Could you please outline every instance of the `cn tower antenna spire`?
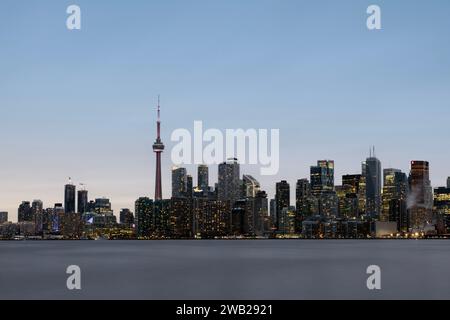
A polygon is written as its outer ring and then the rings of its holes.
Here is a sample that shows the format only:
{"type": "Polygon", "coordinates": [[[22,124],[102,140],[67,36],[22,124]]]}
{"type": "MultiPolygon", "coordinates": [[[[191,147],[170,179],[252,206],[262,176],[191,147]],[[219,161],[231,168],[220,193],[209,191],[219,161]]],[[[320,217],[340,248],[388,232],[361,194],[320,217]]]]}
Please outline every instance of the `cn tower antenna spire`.
{"type": "Polygon", "coordinates": [[[160,121],[160,95],[158,95],[158,104],[157,108],[158,114],[158,121],[160,121]]]}
{"type": "Polygon", "coordinates": [[[162,141],[161,142],[160,131],[161,122],[160,119],[160,97],[158,94],[157,116],[157,135],[156,140],[153,145],[153,151],[155,152],[156,158],[156,164],[155,187],[155,200],[161,200],[162,198],[161,174],[161,153],[162,153],[164,149],[164,145],[162,141]]]}

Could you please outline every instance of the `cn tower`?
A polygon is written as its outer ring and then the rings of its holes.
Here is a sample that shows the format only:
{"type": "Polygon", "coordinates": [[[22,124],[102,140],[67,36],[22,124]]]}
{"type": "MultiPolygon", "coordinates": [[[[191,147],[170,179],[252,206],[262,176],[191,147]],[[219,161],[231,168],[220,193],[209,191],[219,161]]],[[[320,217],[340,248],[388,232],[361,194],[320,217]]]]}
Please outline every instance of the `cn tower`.
{"type": "Polygon", "coordinates": [[[156,154],[156,165],[155,188],[155,200],[161,200],[162,198],[161,175],[161,153],[162,153],[164,149],[164,145],[161,140],[160,135],[160,100],[158,95],[157,119],[157,136],[156,140],[153,145],[153,150],[156,154]]]}

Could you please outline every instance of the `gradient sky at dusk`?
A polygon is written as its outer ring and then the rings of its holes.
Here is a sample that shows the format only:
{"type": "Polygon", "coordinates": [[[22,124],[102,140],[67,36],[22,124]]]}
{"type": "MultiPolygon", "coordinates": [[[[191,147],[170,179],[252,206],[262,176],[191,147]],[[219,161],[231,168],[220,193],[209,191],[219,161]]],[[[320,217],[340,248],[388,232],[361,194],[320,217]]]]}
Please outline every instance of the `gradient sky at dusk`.
{"type": "MultiPolygon", "coordinates": [[[[91,198],[104,196],[111,198],[116,215],[122,207],[133,208],[135,199],[143,195],[153,197],[155,161],[151,146],[155,138],[156,96],[161,93],[162,121],[162,138],[167,150],[163,155],[163,196],[170,197],[170,134],[176,127],[192,130],[194,120],[202,120],[205,128],[279,128],[281,141],[280,170],[277,176],[259,176],[259,166],[244,166],[241,173],[253,174],[272,197],[276,180],[287,179],[294,190],[296,178],[309,177],[309,166],[321,158],[335,159],[337,184],[342,174],[358,173],[371,145],[375,145],[383,167],[395,167],[408,172],[409,160],[430,160],[432,186],[444,185],[449,174],[450,149],[448,145],[450,110],[450,2],[446,0],[420,1],[347,1],[253,0],[75,1],[40,1],[2,0],[0,15],[0,211],[9,211],[11,220],[16,220],[17,208],[22,200],[42,199],[47,207],[63,200],[63,187],[70,175],[76,183],[86,183],[91,198]],[[366,9],[371,3],[380,5],[382,12],[382,31],[369,31],[366,27],[366,9]],[[66,7],[71,4],[80,5],[82,12],[82,31],[66,30],[66,7]]],[[[210,167],[210,185],[217,180],[217,167],[210,167]]],[[[188,165],[188,172],[195,174],[194,167],[188,165]]]]}

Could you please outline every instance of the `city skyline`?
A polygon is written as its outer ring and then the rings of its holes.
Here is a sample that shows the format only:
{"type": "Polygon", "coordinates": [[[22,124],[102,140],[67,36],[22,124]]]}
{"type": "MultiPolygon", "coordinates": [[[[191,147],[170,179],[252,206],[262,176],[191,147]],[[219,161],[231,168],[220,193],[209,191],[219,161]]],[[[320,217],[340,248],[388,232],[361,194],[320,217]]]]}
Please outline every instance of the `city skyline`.
{"type": "MultiPolygon", "coordinates": [[[[446,41],[450,23],[447,17],[449,2],[436,0],[439,4],[431,6],[418,1],[377,1],[382,9],[383,29],[373,32],[366,29],[366,10],[371,1],[337,3],[320,0],[313,3],[260,1],[194,2],[152,3],[137,0],[133,6],[78,1],[83,17],[82,30],[69,32],[65,25],[66,5],[49,2],[32,4],[22,1],[7,1],[8,10],[0,11],[0,39],[5,46],[0,55],[2,74],[0,78],[0,128],[2,157],[0,175],[0,211],[9,211],[10,219],[17,220],[17,206],[24,200],[42,199],[46,205],[63,202],[63,187],[69,175],[89,189],[91,197],[110,197],[116,216],[122,208],[132,208],[137,196],[153,197],[155,174],[152,146],[154,142],[156,95],[161,94],[164,104],[164,130],[161,137],[167,150],[171,150],[170,133],[177,128],[191,129],[194,120],[201,120],[210,128],[280,128],[280,171],[276,176],[260,177],[257,166],[241,166],[241,172],[255,177],[273,199],[275,183],[284,179],[291,183],[291,200],[296,179],[309,176],[309,167],[319,159],[334,159],[337,185],[342,175],[358,173],[371,145],[375,145],[383,168],[397,168],[409,173],[410,160],[421,159],[430,161],[430,177],[433,187],[444,186],[446,182],[450,149],[446,147],[449,92],[450,47],[446,41]]],[[[162,198],[170,198],[170,151],[162,154],[162,198]]],[[[210,181],[217,181],[217,170],[210,168],[210,181]]],[[[188,173],[195,175],[196,166],[186,166],[188,173]]]]}
{"type": "MultiPolygon", "coordinates": [[[[181,191],[174,191],[174,174],[179,177],[178,171],[182,170],[180,175],[190,177],[191,181],[191,191],[202,190],[202,181],[198,181],[203,175],[210,176],[211,171],[210,168],[215,167],[220,171],[220,166],[224,166],[229,161],[226,161],[221,164],[213,166],[204,165],[204,164],[196,166],[198,170],[196,175],[188,171],[186,167],[178,166],[173,166],[171,170],[171,180],[166,182],[170,187],[171,191],[169,196],[158,199],[150,196],[151,191],[146,194],[137,195],[129,206],[122,206],[116,210],[119,206],[114,206],[114,199],[106,196],[93,196],[83,183],[75,184],[70,176],[68,182],[64,187],[63,195],[57,202],[47,202],[41,198],[36,198],[24,197],[11,212],[0,207],[0,213],[8,213],[8,221],[17,222],[21,204],[40,202],[42,207],[52,208],[55,205],[61,204],[66,213],[83,213],[88,211],[80,211],[80,206],[87,210],[88,201],[107,200],[111,202],[111,208],[118,219],[123,210],[133,210],[136,199],[140,197],[146,197],[153,200],[171,199],[173,197],[177,198],[186,196],[187,190],[181,191]],[[205,173],[201,173],[200,168],[207,168],[205,173]],[[16,219],[11,219],[14,215],[16,213],[16,219]],[[83,200],[79,199],[82,194],[83,200]]],[[[292,181],[284,179],[273,181],[273,187],[275,190],[272,195],[268,194],[268,200],[276,199],[276,190],[279,183],[287,183],[289,191],[289,201],[286,205],[295,207],[298,206],[295,185],[300,181],[304,180],[311,184],[311,190],[314,192],[313,182],[315,174],[313,169],[318,167],[313,164],[309,166],[310,171],[310,175],[303,177],[299,177],[292,181]]],[[[381,170],[378,172],[381,183],[379,187],[381,191],[379,204],[375,206],[382,210],[382,201],[381,197],[384,193],[384,187],[386,187],[386,175],[395,173],[395,172],[403,174],[407,177],[411,175],[411,168],[405,172],[401,168],[383,167],[381,162],[374,154],[370,154],[366,161],[360,161],[363,169],[368,159],[379,161],[381,170]]],[[[337,187],[342,187],[344,182],[343,178],[351,178],[358,175],[364,175],[363,171],[359,172],[344,173],[341,175],[335,175],[335,165],[334,160],[326,159],[328,160],[316,160],[319,166],[324,162],[328,167],[328,162],[332,162],[332,172],[325,174],[334,180],[331,182],[324,182],[325,185],[329,185],[331,191],[337,191],[337,187]]],[[[235,182],[240,184],[245,183],[245,179],[251,179],[258,184],[258,189],[265,191],[271,187],[269,186],[260,185],[259,180],[246,173],[239,169],[240,165],[237,158],[232,160],[238,164],[237,180],[235,182]]],[[[430,184],[432,193],[434,189],[441,188],[450,188],[450,176],[446,176],[444,184],[438,185],[430,184]]],[[[206,178],[209,183],[209,187],[213,189],[215,185],[220,185],[219,180],[210,180],[206,178]]],[[[410,160],[411,167],[415,163],[427,162],[427,171],[430,166],[426,160],[410,160]]],[[[237,201],[241,196],[230,194],[232,195],[222,196],[223,200],[229,197],[237,201]]],[[[184,181],[185,189],[187,181],[184,181]]],[[[381,210],[378,215],[382,215],[381,210]]],[[[281,207],[275,211],[281,210],[281,207]]]]}

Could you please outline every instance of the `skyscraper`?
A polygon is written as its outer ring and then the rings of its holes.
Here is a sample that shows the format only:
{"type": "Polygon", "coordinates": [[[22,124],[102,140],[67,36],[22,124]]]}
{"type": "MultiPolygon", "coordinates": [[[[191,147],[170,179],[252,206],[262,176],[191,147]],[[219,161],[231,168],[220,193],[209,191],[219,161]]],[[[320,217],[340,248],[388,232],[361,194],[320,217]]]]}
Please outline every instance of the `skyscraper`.
{"type": "Polygon", "coordinates": [[[209,190],[209,173],[208,166],[206,165],[199,165],[197,175],[198,173],[197,182],[198,188],[202,190],[204,192],[202,193],[207,193],[209,190]]]}
{"type": "Polygon", "coordinates": [[[317,162],[317,166],[311,166],[310,171],[311,184],[311,188],[312,194],[316,196],[320,195],[324,191],[330,191],[334,190],[334,160],[320,160],[317,162]]]}
{"type": "Polygon", "coordinates": [[[375,157],[374,150],[362,165],[362,170],[365,177],[366,187],[366,214],[370,215],[373,218],[377,219],[380,217],[381,209],[381,197],[382,179],[381,164],[380,160],[375,157]]]}
{"type": "Polygon", "coordinates": [[[189,238],[193,236],[193,203],[192,199],[184,198],[172,198],[170,202],[170,236],[177,238],[189,238]]]}
{"type": "Polygon", "coordinates": [[[354,188],[353,188],[347,184],[343,184],[342,186],[336,186],[336,193],[338,197],[339,205],[339,217],[344,218],[351,219],[359,217],[358,204],[359,206],[358,199],[358,193],[354,192],[354,188]]]}
{"type": "Polygon", "coordinates": [[[59,233],[61,231],[64,219],[64,213],[65,211],[63,205],[60,203],[55,203],[54,206],[53,210],[53,214],[51,218],[51,232],[55,233],[59,233]]]}
{"type": "Polygon", "coordinates": [[[186,168],[180,167],[175,167],[173,168],[172,169],[172,197],[176,198],[185,197],[187,196],[187,172],[186,168]]]}
{"type": "Polygon", "coordinates": [[[308,179],[298,179],[296,185],[296,225],[297,231],[301,229],[301,225],[302,221],[305,217],[311,216],[317,213],[317,201],[313,196],[311,192],[311,186],[308,179]]]}
{"type": "Polygon", "coordinates": [[[289,208],[290,206],[290,188],[289,183],[285,180],[279,181],[281,182],[276,183],[276,195],[275,193],[276,217],[277,221],[276,223],[277,231],[279,228],[285,221],[282,221],[282,210],[285,208],[289,208]]]}
{"type": "Polygon", "coordinates": [[[417,230],[422,230],[427,222],[431,222],[432,214],[432,209],[433,199],[431,183],[429,177],[429,163],[426,161],[411,161],[411,169],[409,179],[409,193],[407,201],[407,207],[409,211],[411,227],[417,230]]]}
{"type": "Polygon", "coordinates": [[[256,195],[260,190],[260,184],[253,176],[249,175],[243,175],[243,197],[246,198],[254,198],[256,195]]]}
{"type": "Polygon", "coordinates": [[[448,177],[447,180],[447,188],[450,188],[450,177],[448,177]]]}
{"type": "Polygon", "coordinates": [[[138,238],[145,237],[150,237],[154,229],[154,204],[152,199],[146,197],[142,197],[135,201],[135,223],[136,235],[138,238]]]}
{"type": "Polygon", "coordinates": [[[134,216],[132,212],[127,208],[123,208],[125,209],[121,209],[120,214],[120,223],[127,227],[132,227],[134,223],[134,216]]]}
{"type": "Polygon", "coordinates": [[[325,175],[325,169],[321,167],[317,166],[311,166],[310,169],[311,193],[315,196],[320,196],[323,187],[323,183],[322,182],[325,175]]]}
{"type": "Polygon", "coordinates": [[[155,187],[155,200],[161,200],[162,198],[161,172],[161,153],[162,153],[164,149],[164,145],[161,140],[160,135],[160,123],[161,125],[160,116],[160,105],[159,96],[158,96],[157,119],[157,137],[153,145],[153,151],[155,152],[156,156],[156,164],[155,187]]]}
{"type": "Polygon", "coordinates": [[[406,215],[406,202],[408,187],[407,177],[405,173],[398,169],[389,168],[383,170],[383,174],[384,180],[382,198],[382,209],[380,219],[382,221],[393,221],[398,222],[398,219],[406,215]],[[405,211],[403,212],[394,212],[393,209],[400,209],[405,211]],[[395,200],[400,203],[392,203],[395,200]]]}
{"type": "Polygon", "coordinates": [[[33,221],[35,224],[35,233],[38,234],[42,232],[43,230],[43,202],[40,200],[34,200],[32,203],[32,213],[33,221]]]}
{"type": "Polygon", "coordinates": [[[240,167],[237,158],[232,158],[218,165],[218,200],[223,201],[228,201],[233,207],[234,202],[238,200],[241,196],[240,179],[240,167]]]}
{"type": "Polygon", "coordinates": [[[77,202],[78,206],[77,205],[78,213],[82,214],[88,212],[88,191],[86,190],[80,190],[77,192],[78,196],[77,202]]]}
{"type": "Polygon", "coordinates": [[[434,189],[434,210],[438,219],[443,222],[443,228],[442,232],[448,234],[450,233],[450,188],[446,187],[439,187],[434,189]]]}
{"type": "Polygon", "coordinates": [[[229,201],[221,201],[205,198],[195,198],[193,201],[193,221],[192,223],[195,236],[203,238],[213,238],[217,236],[223,236],[230,233],[232,220],[230,214],[232,209],[229,201]]]}
{"type": "Polygon", "coordinates": [[[277,212],[276,203],[276,199],[274,198],[269,200],[269,211],[270,217],[272,221],[273,225],[272,227],[276,227],[277,221],[277,217],[276,210],[277,212]]]}
{"type": "Polygon", "coordinates": [[[334,161],[332,160],[319,160],[317,163],[318,166],[324,168],[325,170],[325,174],[323,182],[323,188],[326,190],[333,190],[334,188],[334,161]]]}
{"type": "Polygon", "coordinates": [[[24,222],[29,221],[27,222],[33,221],[31,206],[29,201],[24,201],[19,205],[18,212],[18,222],[24,222]]]}
{"type": "Polygon", "coordinates": [[[191,175],[187,175],[187,180],[186,195],[188,198],[192,198],[193,194],[194,187],[193,186],[193,177],[191,175]]]}
{"type": "Polygon", "coordinates": [[[254,227],[254,231],[256,235],[263,235],[265,231],[265,222],[268,217],[268,204],[267,193],[264,191],[258,191],[253,199],[253,213],[254,227]]]}
{"type": "Polygon", "coordinates": [[[154,231],[157,236],[161,237],[161,236],[165,237],[170,235],[170,200],[164,199],[154,201],[154,231]]]}
{"type": "Polygon", "coordinates": [[[74,186],[69,178],[69,182],[65,187],[64,206],[66,214],[67,213],[74,213],[76,210],[75,206],[76,196],[76,189],[75,184],[74,186]]]}
{"type": "Polygon", "coordinates": [[[336,216],[338,213],[338,206],[339,202],[335,191],[334,184],[334,160],[317,160],[317,166],[311,166],[310,170],[311,190],[313,196],[316,197],[318,205],[318,214],[326,216],[336,216]]]}

